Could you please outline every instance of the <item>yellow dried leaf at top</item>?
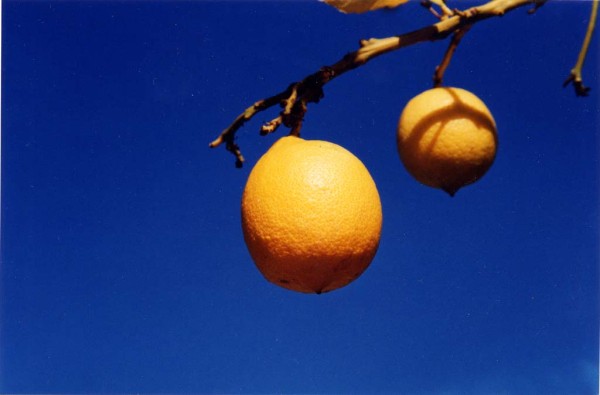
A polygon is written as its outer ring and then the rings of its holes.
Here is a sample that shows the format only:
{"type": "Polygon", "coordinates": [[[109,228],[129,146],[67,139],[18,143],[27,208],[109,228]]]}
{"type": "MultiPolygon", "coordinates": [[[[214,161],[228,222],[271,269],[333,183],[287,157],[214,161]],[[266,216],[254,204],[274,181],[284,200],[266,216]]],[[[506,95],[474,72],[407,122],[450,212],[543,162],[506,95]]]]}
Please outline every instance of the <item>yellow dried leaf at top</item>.
{"type": "Polygon", "coordinates": [[[383,8],[394,8],[408,2],[408,0],[320,0],[327,4],[336,8],[343,13],[362,13],[383,8]]]}

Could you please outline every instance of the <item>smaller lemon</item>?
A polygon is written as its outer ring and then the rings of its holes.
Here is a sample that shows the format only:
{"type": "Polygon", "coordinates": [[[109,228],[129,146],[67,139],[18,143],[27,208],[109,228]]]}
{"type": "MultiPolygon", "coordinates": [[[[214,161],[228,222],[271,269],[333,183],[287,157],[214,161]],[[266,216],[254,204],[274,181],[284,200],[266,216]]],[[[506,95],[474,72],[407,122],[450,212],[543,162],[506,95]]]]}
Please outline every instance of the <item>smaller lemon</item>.
{"type": "Polygon", "coordinates": [[[497,146],[497,133],[496,124],[491,113],[484,103],[471,92],[458,88],[434,88],[421,93],[409,101],[402,113],[399,121],[397,133],[397,144],[401,160],[408,171],[415,179],[426,185],[444,190],[452,196],[461,188],[478,180],[487,172],[495,158],[497,146]]]}

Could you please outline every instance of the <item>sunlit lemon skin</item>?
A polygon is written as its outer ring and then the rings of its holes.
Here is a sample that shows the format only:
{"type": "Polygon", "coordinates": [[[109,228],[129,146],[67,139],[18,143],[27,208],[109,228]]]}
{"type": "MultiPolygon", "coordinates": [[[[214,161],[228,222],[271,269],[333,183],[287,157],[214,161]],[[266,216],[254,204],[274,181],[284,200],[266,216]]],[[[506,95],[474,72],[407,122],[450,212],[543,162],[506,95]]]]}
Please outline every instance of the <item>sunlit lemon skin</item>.
{"type": "Polygon", "coordinates": [[[310,141],[288,135],[278,140],[255,165],[250,174],[243,194],[241,208],[244,238],[253,261],[267,280],[284,288],[305,293],[322,293],[345,286],[360,276],[370,264],[376,253],[380,238],[382,223],[382,212],[380,198],[375,184],[368,171],[361,161],[343,147],[324,141],[310,141]]]}

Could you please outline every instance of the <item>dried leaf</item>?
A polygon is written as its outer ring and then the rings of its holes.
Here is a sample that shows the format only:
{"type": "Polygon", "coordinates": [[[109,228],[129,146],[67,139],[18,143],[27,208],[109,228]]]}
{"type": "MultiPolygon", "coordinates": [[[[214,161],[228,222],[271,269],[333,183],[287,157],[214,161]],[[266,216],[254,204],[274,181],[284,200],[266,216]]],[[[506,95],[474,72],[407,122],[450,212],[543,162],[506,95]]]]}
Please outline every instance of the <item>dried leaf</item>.
{"type": "Polygon", "coordinates": [[[362,13],[383,8],[394,8],[407,2],[410,0],[320,0],[344,13],[362,13]]]}

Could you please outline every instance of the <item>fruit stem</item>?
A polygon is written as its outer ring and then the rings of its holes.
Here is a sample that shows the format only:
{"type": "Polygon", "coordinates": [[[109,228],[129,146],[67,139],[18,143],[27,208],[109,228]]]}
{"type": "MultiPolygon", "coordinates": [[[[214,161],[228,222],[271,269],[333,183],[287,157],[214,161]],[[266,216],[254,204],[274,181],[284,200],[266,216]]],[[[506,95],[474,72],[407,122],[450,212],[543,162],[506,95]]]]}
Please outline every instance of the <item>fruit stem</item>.
{"type": "Polygon", "coordinates": [[[464,36],[470,29],[473,25],[465,25],[465,26],[455,31],[448,47],[445,53],[441,63],[436,67],[433,78],[433,87],[440,87],[442,84],[443,77],[448,66],[459,44],[464,36]]]}

